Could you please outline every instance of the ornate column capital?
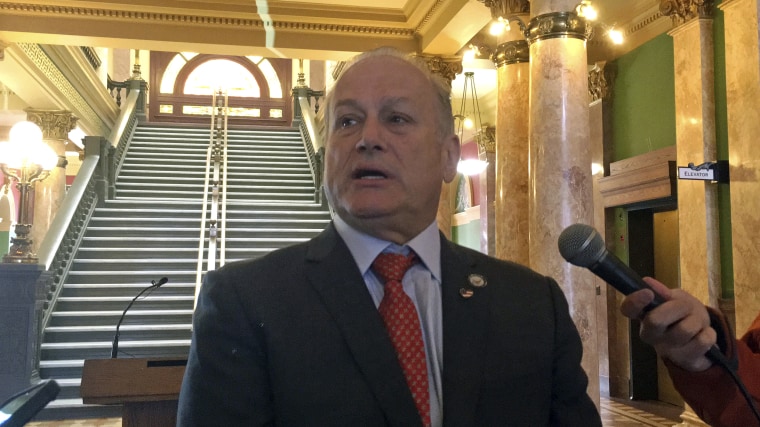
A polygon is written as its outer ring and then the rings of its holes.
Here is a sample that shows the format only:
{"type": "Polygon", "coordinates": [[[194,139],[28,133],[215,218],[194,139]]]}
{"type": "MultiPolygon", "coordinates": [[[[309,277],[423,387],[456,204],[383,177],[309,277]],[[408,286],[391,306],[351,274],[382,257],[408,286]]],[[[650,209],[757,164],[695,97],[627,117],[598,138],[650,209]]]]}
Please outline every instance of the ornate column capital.
{"type": "Polygon", "coordinates": [[[597,62],[591,69],[588,74],[589,98],[589,102],[606,99],[611,99],[613,94],[612,89],[612,84],[616,76],[616,68],[613,64],[609,64],[605,62],[597,62]]]}
{"type": "Polygon", "coordinates": [[[478,132],[476,141],[479,147],[483,152],[488,153],[496,153],[496,130],[495,126],[490,126],[484,125],[480,131],[478,132]]]}
{"type": "Polygon", "coordinates": [[[521,14],[526,14],[530,12],[530,0],[478,0],[491,10],[491,14],[493,18],[505,18],[510,15],[521,14]]]}
{"type": "Polygon", "coordinates": [[[416,54],[414,55],[425,62],[430,70],[432,72],[445,78],[450,84],[455,79],[457,74],[460,74],[463,70],[462,61],[460,57],[445,57],[420,54],[416,54]]]}
{"type": "Polygon", "coordinates": [[[660,12],[665,16],[670,16],[674,27],[678,26],[696,18],[713,18],[714,14],[714,0],[660,0],[660,12]]]}
{"type": "Polygon", "coordinates": [[[75,128],[78,118],[73,116],[72,112],[64,110],[54,110],[26,109],[27,119],[36,124],[41,128],[43,135],[43,139],[48,140],[67,140],[69,132],[75,128]]]}

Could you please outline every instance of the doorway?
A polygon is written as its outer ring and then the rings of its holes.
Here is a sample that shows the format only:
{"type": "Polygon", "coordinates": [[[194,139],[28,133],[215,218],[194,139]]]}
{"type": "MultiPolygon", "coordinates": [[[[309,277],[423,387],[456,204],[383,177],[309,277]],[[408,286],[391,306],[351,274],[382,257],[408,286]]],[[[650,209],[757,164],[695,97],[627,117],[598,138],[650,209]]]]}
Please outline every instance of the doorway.
{"type": "MultiPolygon", "coordinates": [[[[676,209],[649,209],[628,210],[628,235],[629,265],[642,276],[653,276],[672,289],[680,287],[678,256],[679,258],[678,214],[676,209]]],[[[638,331],[640,326],[638,321],[630,321],[630,367],[631,371],[630,398],[634,400],[656,400],[679,406],[683,406],[683,400],[675,389],[662,361],[656,354],[653,348],[640,340],[638,331]]]]}

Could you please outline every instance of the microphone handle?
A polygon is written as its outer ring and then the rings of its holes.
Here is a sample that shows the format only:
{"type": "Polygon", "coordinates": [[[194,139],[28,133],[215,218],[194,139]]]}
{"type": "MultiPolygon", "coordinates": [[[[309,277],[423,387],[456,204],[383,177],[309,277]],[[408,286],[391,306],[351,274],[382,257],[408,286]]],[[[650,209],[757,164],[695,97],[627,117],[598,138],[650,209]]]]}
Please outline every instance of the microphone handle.
{"type": "Polygon", "coordinates": [[[156,288],[160,286],[155,283],[141,290],[130,302],[123,312],[121,317],[119,321],[117,322],[116,331],[112,345],[111,358],[117,358],[118,351],[119,335],[119,330],[127,312],[138,298],[144,293],[152,288],[156,288]]]}
{"type": "MultiPolygon", "coordinates": [[[[606,250],[597,263],[589,267],[592,272],[612,286],[622,294],[626,295],[642,289],[651,289],[649,285],[632,269],[613,254],[606,250]]],[[[643,310],[647,312],[665,301],[654,291],[655,299],[643,310]]]]}

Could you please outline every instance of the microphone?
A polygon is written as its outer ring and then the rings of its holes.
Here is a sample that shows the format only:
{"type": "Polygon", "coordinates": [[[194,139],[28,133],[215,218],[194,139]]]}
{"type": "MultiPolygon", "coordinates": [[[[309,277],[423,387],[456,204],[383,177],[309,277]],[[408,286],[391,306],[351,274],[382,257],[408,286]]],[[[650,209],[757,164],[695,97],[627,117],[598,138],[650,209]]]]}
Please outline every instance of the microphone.
{"type": "MultiPolygon", "coordinates": [[[[564,229],[560,236],[558,242],[559,250],[564,259],[574,265],[587,268],[604,280],[620,292],[627,295],[638,290],[650,288],[637,273],[613,254],[608,251],[601,236],[593,227],[583,224],[574,224],[564,229]]],[[[665,301],[655,292],[655,299],[643,310],[648,311],[665,301]]]]}
{"type": "Polygon", "coordinates": [[[113,340],[111,354],[111,358],[117,358],[118,351],[119,337],[120,333],[119,330],[127,312],[131,307],[136,300],[144,293],[149,290],[154,290],[158,288],[169,281],[167,277],[163,277],[156,282],[152,280],[151,285],[141,290],[130,302],[125,309],[120,319],[117,323],[116,328],[116,332],[113,340]]]}
{"type": "MultiPolygon", "coordinates": [[[[573,224],[562,231],[558,240],[559,250],[564,259],[574,265],[587,268],[622,293],[626,295],[641,289],[652,289],[649,285],[634,271],[613,254],[608,251],[601,236],[593,227],[583,224],[573,224]]],[[[749,407],[756,419],[760,422],[760,413],[742,380],[738,375],[734,361],[729,361],[715,344],[706,352],[705,356],[722,368],[730,375],[747,402],[749,407]]],[[[647,312],[665,301],[657,293],[653,291],[655,299],[643,309],[647,312]]]]}

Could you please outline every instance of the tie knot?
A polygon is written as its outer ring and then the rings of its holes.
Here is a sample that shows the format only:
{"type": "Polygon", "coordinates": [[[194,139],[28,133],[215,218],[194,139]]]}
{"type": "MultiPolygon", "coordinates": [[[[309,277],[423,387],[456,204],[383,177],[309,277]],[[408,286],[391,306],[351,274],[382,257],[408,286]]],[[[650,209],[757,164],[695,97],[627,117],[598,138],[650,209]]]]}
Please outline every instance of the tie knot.
{"type": "Polygon", "coordinates": [[[372,270],[381,280],[384,284],[392,281],[396,281],[400,282],[408,269],[418,262],[417,256],[412,251],[408,256],[392,253],[382,253],[377,256],[372,265],[372,270]]]}

